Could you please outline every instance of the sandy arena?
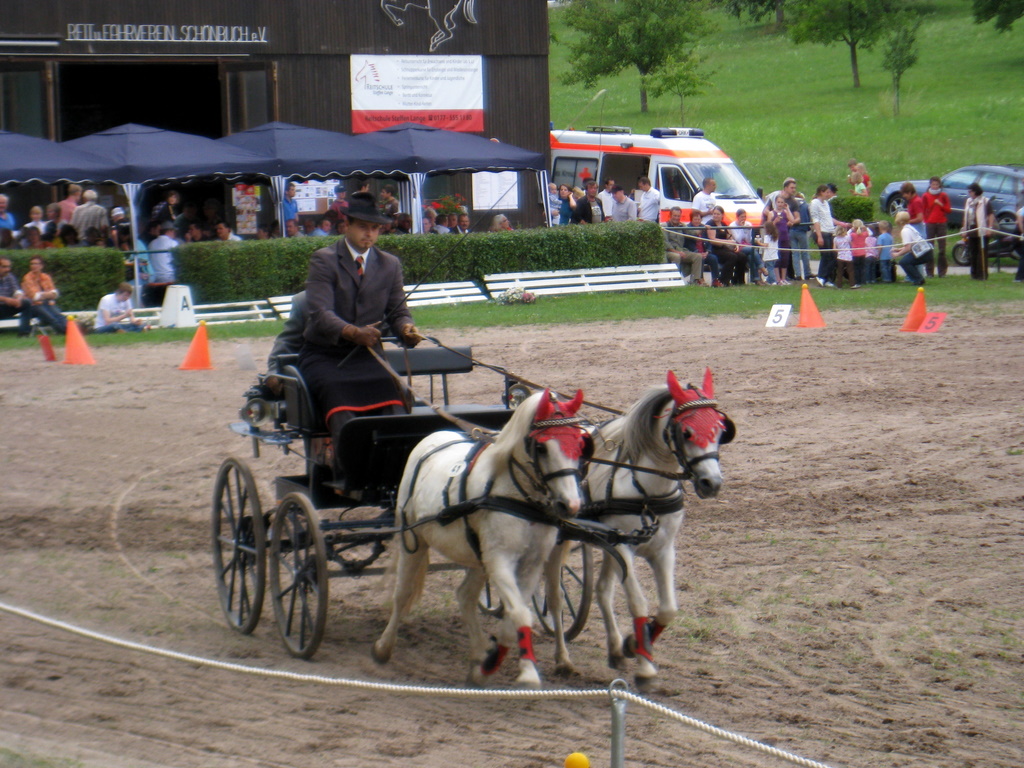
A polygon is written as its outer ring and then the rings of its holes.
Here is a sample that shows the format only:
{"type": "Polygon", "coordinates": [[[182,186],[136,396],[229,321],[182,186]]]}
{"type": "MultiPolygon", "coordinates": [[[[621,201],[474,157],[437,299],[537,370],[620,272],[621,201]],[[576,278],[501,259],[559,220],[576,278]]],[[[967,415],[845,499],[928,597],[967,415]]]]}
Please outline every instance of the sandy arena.
{"type": "MultiPolygon", "coordinates": [[[[679,541],[680,618],[655,646],[662,676],[652,699],[695,717],[835,767],[1019,768],[1024,762],[1024,450],[1024,310],[1017,306],[949,311],[945,325],[935,335],[901,333],[902,314],[830,313],[826,330],[766,330],[763,318],[713,318],[461,331],[427,330],[450,343],[472,344],[477,356],[564,390],[581,385],[591,400],[624,407],[673,368],[683,380],[699,381],[706,364],[713,368],[719,402],[739,428],[737,440],[722,450],[726,483],[718,500],[687,499],[688,517],[679,541]]],[[[0,601],[101,632],[206,657],[331,677],[461,687],[467,670],[451,572],[431,575],[426,598],[406,622],[392,663],[378,667],[368,653],[387,618],[382,578],[333,579],[326,640],[311,663],[288,658],[277,635],[269,602],[254,636],[240,637],[224,625],[214,588],[208,543],[212,478],[229,454],[249,459],[269,506],[274,475],[295,472],[301,462],[269,448],[252,461],[248,442],[228,431],[254,373],[240,368],[238,354],[264,359],[272,340],[218,341],[212,328],[215,371],[179,372],[185,344],[93,348],[97,366],[46,364],[37,348],[3,353],[3,486],[0,492],[0,601]]],[[[390,767],[556,768],[571,751],[587,752],[595,768],[608,766],[609,708],[606,701],[481,701],[414,697],[242,675],[112,647],[0,611],[0,747],[31,755],[78,760],[91,768],[390,767]]],[[[627,765],[705,768],[786,765],[779,760],[723,742],[630,705],[626,749],[627,765]]],[[[601,688],[619,675],[606,667],[601,620],[596,610],[571,649],[579,674],[567,681],[553,677],[553,644],[541,634],[537,647],[546,687],[601,688]]],[[[455,402],[497,402],[500,384],[494,373],[478,372],[453,382],[455,402]]],[[[495,685],[508,685],[514,665],[506,664],[495,685]]]]}

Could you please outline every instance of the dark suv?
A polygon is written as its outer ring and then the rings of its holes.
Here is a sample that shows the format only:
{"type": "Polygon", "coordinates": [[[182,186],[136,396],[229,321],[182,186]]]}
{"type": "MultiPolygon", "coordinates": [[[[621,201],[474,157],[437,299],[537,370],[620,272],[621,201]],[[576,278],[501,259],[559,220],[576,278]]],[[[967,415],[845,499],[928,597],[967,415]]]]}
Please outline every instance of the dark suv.
{"type": "MultiPolygon", "coordinates": [[[[942,177],[942,185],[950,200],[952,208],[949,218],[950,225],[957,227],[962,226],[963,209],[967,194],[967,185],[977,182],[991,202],[991,208],[1001,228],[1011,228],[1015,222],[1017,207],[1017,194],[1021,191],[1024,180],[1024,165],[969,165],[951,172],[942,177]]],[[[900,186],[905,182],[893,182],[885,187],[879,198],[882,210],[892,216],[905,208],[905,201],[900,195],[900,186]]],[[[923,194],[928,188],[930,180],[913,180],[917,194],[923,194]]]]}

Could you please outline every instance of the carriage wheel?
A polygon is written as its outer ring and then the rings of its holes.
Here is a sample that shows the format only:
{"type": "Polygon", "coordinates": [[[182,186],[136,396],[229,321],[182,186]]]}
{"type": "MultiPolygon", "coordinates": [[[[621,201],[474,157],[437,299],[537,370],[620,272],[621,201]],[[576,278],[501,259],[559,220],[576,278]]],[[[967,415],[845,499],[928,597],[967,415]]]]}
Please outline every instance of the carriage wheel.
{"type": "Polygon", "coordinates": [[[255,629],[261,614],[266,582],[266,537],[265,522],[255,482],[251,471],[246,463],[236,458],[227,458],[218,470],[213,492],[211,521],[214,574],[221,606],[229,626],[243,634],[249,634],[255,629]]]}
{"type": "Polygon", "coordinates": [[[328,600],[328,580],[326,550],[319,517],[306,495],[291,492],[281,500],[274,517],[271,534],[270,565],[271,596],[280,635],[289,653],[298,658],[310,658],[317,650],[323,638],[325,628],[328,600]]]}
{"type": "MultiPolygon", "coordinates": [[[[594,588],[593,555],[590,547],[577,542],[570,549],[561,569],[560,584],[562,599],[562,622],[565,641],[571,641],[582,631],[587,621],[592,601],[594,588]]],[[[542,588],[533,597],[534,609],[543,628],[549,634],[554,634],[554,626],[546,598],[542,588]]]]}

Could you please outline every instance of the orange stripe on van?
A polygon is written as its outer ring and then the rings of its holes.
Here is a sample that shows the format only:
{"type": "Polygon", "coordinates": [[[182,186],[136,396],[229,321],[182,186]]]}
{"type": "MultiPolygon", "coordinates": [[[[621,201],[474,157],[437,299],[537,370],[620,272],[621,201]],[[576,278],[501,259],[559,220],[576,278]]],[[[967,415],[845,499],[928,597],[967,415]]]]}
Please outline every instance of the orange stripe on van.
{"type": "Polygon", "coordinates": [[[600,146],[588,144],[573,144],[563,143],[553,139],[550,148],[564,150],[597,153],[620,154],[655,155],[684,158],[730,158],[722,149],[700,150],[679,150],[645,147],[633,147],[626,149],[612,144],[600,146]]]}

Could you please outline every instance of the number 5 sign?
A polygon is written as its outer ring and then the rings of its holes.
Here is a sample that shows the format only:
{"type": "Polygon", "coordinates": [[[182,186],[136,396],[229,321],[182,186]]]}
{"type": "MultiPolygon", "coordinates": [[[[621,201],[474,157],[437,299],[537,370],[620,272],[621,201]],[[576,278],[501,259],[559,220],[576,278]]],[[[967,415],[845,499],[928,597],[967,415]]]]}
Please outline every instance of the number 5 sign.
{"type": "Polygon", "coordinates": [[[933,312],[927,314],[916,332],[919,333],[932,333],[938,331],[942,325],[947,313],[939,312],[933,312]]]}
{"type": "Polygon", "coordinates": [[[765,327],[770,328],[782,328],[786,327],[793,305],[786,304],[777,304],[772,306],[770,311],[768,320],[765,327]]]}

